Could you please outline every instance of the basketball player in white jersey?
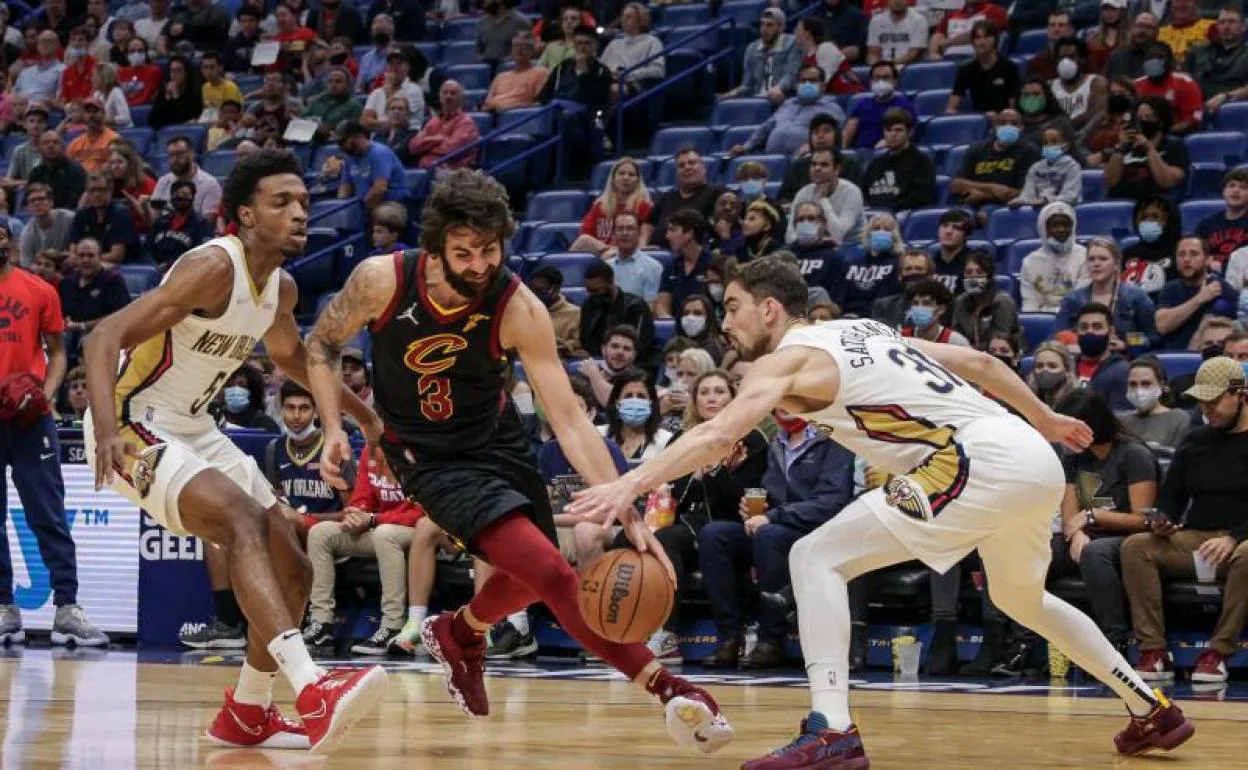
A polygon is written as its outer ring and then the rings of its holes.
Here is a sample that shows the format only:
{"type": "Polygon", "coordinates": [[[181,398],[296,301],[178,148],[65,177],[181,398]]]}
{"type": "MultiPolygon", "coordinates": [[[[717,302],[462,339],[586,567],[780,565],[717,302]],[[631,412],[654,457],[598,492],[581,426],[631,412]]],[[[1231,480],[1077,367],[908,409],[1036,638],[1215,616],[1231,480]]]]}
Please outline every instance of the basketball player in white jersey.
{"type": "Polygon", "coordinates": [[[797,739],[787,746],[742,766],[748,770],[865,770],[870,764],[848,708],[850,619],[846,583],[860,574],[916,558],[943,572],[978,548],[996,604],[1013,618],[1053,641],[1077,664],[1114,689],[1132,713],[1130,725],[1115,738],[1118,750],[1125,754],[1176,747],[1193,735],[1194,725],[1158,692],[1151,691],[1087,616],[1043,590],[1050,555],[1049,526],[1065,488],[1061,465],[1049,440],[1081,452],[1093,438],[1088,426],[1047,409],[1009,368],[985,354],[967,348],[900,337],[896,330],[868,319],[807,324],[803,319],[807,289],[796,266],[769,257],[746,264],[726,288],[724,329],[745,360],[754,360],[735,399],[718,416],[690,431],[660,455],[616,481],[586,490],[572,506],[573,513],[615,516],[643,492],[717,461],[776,407],[803,417],[872,465],[893,474],[887,484],[863,495],[792,548],[790,566],[813,705],[797,739]],[[1031,426],[978,392],[974,382],[1019,410],[1031,426]]]}
{"type": "MultiPolygon", "coordinates": [[[[137,504],[171,532],[196,535],[228,551],[231,582],[250,627],[247,654],[237,687],[226,691],[225,703],[206,736],[222,746],[309,749],[318,754],[338,746],[349,727],[377,704],[386,690],[386,674],[378,667],[324,671],[312,662],[298,628],[311,586],[311,568],[258,465],[218,430],[206,408],[262,338],[269,356],[296,382],[307,385],[307,357],[293,313],[298,297],[294,280],[280,268],[286,259],[302,254],[306,241],[308,197],[298,160],[288,152],[266,151],[239,161],[226,180],[223,196],[227,218],[239,224],[239,236],[214,239],[185,253],[172,265],[160,286],[99,323],[87,340],[85,354],[90,408],[83,420],[87,455],[94,468],[97,488],[105,485],[137,504]],[[292,685],[302,726],[284,719],[270,701],[278,667],[292,685]]],[[[373,411],[343,387],[344,409],[376,440],[381,422],[373,411]]]]}

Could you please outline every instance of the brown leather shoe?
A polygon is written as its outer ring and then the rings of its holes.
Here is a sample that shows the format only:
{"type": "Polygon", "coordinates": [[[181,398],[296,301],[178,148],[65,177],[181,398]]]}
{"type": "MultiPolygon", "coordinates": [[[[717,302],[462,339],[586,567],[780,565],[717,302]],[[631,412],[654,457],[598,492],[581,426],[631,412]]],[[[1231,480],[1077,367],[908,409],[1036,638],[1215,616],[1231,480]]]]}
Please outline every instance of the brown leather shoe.
{"type": "Polygon", "coordinates": [[[712,655],[701,661],[702,666],[709,668],[730,668],[734,669],[738,667],[741,654],[742,645],[740,639],[729,639],[721,644],[712,655]]]}
{"type": "Polygon", "coordinates": [[[783,648],[773,642],[760,640],[751,652],[743,661],[743,668],[750,669],[764,669],[781,667],[786,663],[786,657],[783,648]]]}

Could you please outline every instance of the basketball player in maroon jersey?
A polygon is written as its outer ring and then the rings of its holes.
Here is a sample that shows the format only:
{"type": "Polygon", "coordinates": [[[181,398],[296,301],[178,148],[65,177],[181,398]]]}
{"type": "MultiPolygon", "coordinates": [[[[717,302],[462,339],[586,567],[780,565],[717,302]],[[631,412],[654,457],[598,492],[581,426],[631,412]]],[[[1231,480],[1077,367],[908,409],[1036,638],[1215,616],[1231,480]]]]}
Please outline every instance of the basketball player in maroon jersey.
{"type": "MultiPolygon", "coordinates": [[[[618,477],[601,437],[576,402],[557,350],[551,318],[543,305],[506,266],[504,245],[515,231],[507,194],[499,183],[479,171],[457,170],[435,185],[422,213],[420,249],[365,259],[322,313],[308,339],[312,390],[324,422],[325,446],[320,468],[330,484],[345,486],[339,473],[351,450],[340,422],[340,359],[343,348],[367,324],[372,336],[374,403],[386,426],[381,443],[389,467],[403,488],[450,537],[497,568],[470,605],[426,620],[422,641],[446,671],[448,691],[466,714],[484,716],[490,710],[482,672],[486,632],[496,621],[539,600],[547,605],[566,632],[663,702],[668,732],[678,742],[711,754],[732,738],[732,729],[709,694],[663,668],[644,645],[614,643],[596,636],[584,623],[577,608],[578,577],[557,549],[548,497],[517,410],[503,387],[507,353],[516,353],[566,455],[590,483],[602,483],[618,477]]],[[[663,551],[634,512],[620,519],[634,545],[657,556],[672,573],[663,551]]]]}

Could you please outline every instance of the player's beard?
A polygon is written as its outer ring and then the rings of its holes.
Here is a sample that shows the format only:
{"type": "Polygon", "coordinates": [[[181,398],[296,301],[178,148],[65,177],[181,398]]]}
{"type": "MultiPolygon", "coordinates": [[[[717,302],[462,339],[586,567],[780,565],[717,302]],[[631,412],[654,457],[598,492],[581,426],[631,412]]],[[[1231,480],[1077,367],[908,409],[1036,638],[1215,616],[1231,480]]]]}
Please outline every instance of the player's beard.
{"type": "Polygon", "coordinates": [[[752,345],[747,347],[744,342],[734,335],[729,335],[729,339],[733,348],[738,354],[741,360],[748,362],[754,361],[768,353],[766,339],[761,337],[752,345]]]}
{"type": "Polygon", "coordinates": [[[499,272],[497,267],[490,266],[486,274],[486,280],[478,284],[469,281],[460,274],[455,273],[444,261],[446,281],[455,292],[469,300],[479,299],[486,294],[496,281],[499,272]]]}

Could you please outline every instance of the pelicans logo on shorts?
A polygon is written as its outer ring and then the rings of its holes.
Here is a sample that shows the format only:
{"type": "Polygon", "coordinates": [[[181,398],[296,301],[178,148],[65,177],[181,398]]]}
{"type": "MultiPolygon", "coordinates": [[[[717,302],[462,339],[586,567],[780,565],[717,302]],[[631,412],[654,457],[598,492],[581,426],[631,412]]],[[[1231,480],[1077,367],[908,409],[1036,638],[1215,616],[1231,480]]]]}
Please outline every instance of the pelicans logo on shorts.
{"type": "Polygon", "coordinates": [[[893,476],[884,486],[885,499],[888,504],[909,517],[922,521],[929,521],[933,517],[925,495],[921,487],[905,475],[898,474],[893,476]]]}
{"type": "Polygon", "coordinates": [[[155,478],[155,471],[166,449],[166,445],[162,443],[151,446],[143,450],[135,460],[131,474],[133,485],[141,498],[147,498],[155,478]]]}

